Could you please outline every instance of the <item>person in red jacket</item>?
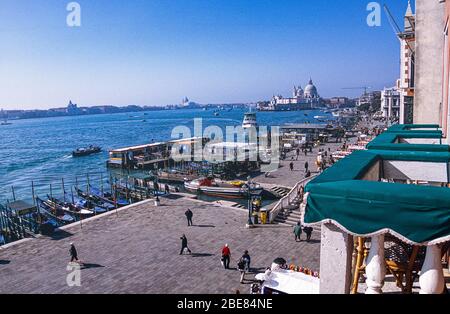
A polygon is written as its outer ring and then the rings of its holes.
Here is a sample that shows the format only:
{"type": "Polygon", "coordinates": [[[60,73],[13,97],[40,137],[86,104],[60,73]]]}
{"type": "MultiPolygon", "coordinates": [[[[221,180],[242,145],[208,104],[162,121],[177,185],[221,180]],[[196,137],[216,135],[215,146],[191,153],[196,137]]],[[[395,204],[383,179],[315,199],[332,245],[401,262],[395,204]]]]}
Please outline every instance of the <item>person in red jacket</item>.
{"type": "Polygon", "coordinates": [[[223,265],[225,269],[229,269],[229,265],[231,257],[231,252],[227,244],[226,243],[222,250],[222,259],[223,265]]]}

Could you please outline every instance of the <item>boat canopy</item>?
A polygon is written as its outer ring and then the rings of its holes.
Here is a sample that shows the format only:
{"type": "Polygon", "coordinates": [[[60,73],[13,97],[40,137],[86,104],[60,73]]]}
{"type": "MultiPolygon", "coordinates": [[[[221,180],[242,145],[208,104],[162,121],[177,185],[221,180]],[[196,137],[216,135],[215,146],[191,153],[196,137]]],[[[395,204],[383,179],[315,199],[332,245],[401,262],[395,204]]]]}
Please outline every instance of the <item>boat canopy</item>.
{"type": "Polygon", "coordinates": [[[356,151],[346,158],[338,162],[308,184],[305,188],[307,199],[306,206],[302,206],[304,225],[311,225],[326,223],[332,223],[346,232],[355,236],[370,237],[375,235],[388,233],[407,243],[417,245],[430,245],[450,241],[450,188],[438,186],[384,182],[383,177],[387,175],[402,175],[402,171],[416,175],[434,178],[443,185],[448,186],[449,181],[448,172],[450,160],[450,153],[445,152],[368,150],[366,151],[356,151]]]}

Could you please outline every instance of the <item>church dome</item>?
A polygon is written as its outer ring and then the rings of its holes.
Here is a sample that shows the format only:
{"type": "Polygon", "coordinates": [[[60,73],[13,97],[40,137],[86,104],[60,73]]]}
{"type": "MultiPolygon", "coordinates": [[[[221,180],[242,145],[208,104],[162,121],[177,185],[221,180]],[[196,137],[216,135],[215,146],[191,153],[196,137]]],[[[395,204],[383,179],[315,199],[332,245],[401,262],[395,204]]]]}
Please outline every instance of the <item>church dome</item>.
{"type": "Polygon", "coordinates": [[[307,86],[306,86],[304,91],[305,97],[314,98],[318,97],[318,93],[317,89],[313,83],[312,79],[310,79],[310,80],[307,86]]]}

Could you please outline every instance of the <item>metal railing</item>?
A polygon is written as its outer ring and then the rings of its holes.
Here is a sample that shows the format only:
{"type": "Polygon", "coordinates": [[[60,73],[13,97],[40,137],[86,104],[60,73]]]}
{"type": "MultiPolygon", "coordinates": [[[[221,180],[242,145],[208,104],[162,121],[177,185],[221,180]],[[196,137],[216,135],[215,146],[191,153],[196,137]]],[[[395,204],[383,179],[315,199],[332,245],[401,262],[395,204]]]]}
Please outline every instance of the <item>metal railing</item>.
{"type": "Polygon", "coordinates": [[[280,213],[282,210],[287,209],[292,206],[293,201],[300,196],[301,192],[302,191],[303,191],[306,184],[313,180],[317,175],[299,181],[289,193],[281,199],[279,201],[271,210],[269,214],[269,219],[270,223],[273,223],[276,218],[280,213]]]}

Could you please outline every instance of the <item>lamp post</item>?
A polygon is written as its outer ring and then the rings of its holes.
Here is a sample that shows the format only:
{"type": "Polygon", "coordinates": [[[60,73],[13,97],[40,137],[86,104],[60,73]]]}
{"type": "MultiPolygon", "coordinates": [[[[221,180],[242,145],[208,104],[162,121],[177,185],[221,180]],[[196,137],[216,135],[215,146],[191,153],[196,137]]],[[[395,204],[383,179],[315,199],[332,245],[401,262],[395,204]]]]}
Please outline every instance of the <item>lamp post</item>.
{"type": "Polygon", "coordinates": [[[251,189],[251,180],[250,175],[247,180],[247,189],[248,207],[248,221],[246,226],[247,228],[251,228],[253,227],[252,216],[251,197],[252,196],[251,189]]]}

